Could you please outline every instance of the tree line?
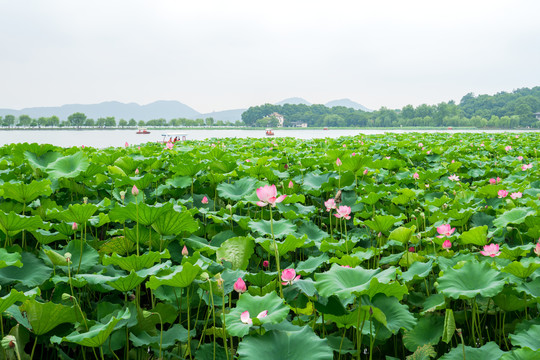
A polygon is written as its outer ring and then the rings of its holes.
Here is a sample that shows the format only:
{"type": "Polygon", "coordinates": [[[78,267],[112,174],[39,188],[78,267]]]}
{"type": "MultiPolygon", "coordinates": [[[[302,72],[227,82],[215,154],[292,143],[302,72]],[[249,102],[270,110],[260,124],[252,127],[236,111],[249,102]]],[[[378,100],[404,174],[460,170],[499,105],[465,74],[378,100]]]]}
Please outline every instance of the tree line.
{"type": "Polygon", "coordinates": [[[300,123],[305,123],[310,127],[398,127],[402,126],[411,127],[419,126],[424,127],[441,127],[516,128],[540,127],[540,121],[534,114],[540,112],[540,87],[518,89],[512,92],[501,92],[494,95],[482,95],[476,96],[471,93],[464,96],[458,105],[454,101],[444,102],[434,105],[423,104],[416,107],[408,104],[401,109],[389,109],[385,107],[373,112],[367,112],[339,106],[330,108],[323,105],[295,105],[289,104],[279,105],[267,104],[251,107],[241,115],[245,126],[269,126],[276,120],[270,115],[277,112],[285,117],[284,126],[294,126],[300,123]]]}

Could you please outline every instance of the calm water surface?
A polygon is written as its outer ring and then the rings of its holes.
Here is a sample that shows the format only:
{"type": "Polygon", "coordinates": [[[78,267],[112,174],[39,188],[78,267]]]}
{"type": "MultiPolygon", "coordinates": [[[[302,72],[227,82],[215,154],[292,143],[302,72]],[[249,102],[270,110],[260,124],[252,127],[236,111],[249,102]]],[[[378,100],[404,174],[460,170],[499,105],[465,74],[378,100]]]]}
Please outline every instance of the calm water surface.
{"type": "MultiPolygon", "coordinates": [[[[100,148],[113,146],[118,147],[123,146],[127,142],[131,145],[164,140],[162,135],[168,130],[150,130],[151,134],[143,135],[136,134],[136,130],[128,130],[0,130],[0,146],[13,143],[20,143],[24,142],[45,144],[46,143],[64,147],[80,146],[82,145],[100,148]]],[[[413,132],[431,133],[439,132],[499,133],[508,132],[518,133],[523,131],[485,130],[367,130],[356,129],[348,130],[312,130],[308,129],[290,130],[282,130],[276,129],[274,137],[294,137],[300,139],[327,138],[337,138],[343,136],[352,136],[360,134],[406,133],[413,132]]],[[[202,140],[210,138],[266,138],[264,130],[222,129],[217,130],[203,129],[186,129],[184,130],[169,130],[173,132],[181,132],[187,134],[187,140],[202,140]]]]}

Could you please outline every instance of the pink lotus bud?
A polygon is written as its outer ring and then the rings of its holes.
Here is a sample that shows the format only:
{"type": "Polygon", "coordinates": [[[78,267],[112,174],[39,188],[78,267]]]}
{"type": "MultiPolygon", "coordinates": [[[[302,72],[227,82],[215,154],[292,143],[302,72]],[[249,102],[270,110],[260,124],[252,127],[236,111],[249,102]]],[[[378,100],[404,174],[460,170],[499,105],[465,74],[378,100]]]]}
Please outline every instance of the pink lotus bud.
{"type": "Polygon", "coordinates": [[[208,199],[205,195],[201,201],[202,204],[208,204],[208,199]]]}
{"type": "Polygon", "coordinates": [[[540,238],[536,244],[534,251],[534,253],[538,256],[540,256],[540,238]]]}
{"type": "Polygon", "coordinates": [[[356,154],[354,151],[351,156],[355,156],[356,154]]]}
{"type": "Polygon", "coordinates": [[[293,182],[291,180],[288,185],[288,188],[293,188],[294,186],[293,182]]]}
{"type": "Polygon", "coordinates": [[[337,166],[341,166],[342,164],[341,160],[338,158],[336,160],[336,164],[337,166]]]}
{"type": "Polygon", "coordinates": [[[83,150],[85,147],[85,145],[80,146],[82,147],[83,150]]]}
{"type": "Polygon", "coordinates": [[[245,283],[242,279],[243,278],[238,278],[233,287],[235,291],[236,291],[239,293],[243,293],[247,291],[247,287],[245,283]]]}
{"type": "Polygon", "coordinates": [[[167,142],[166,147],[166,148],[170,150],[171,149],[175,146],[174,145],[172,142],[167,142]]]}
{"type": "Polygon", "coordinates": [[[78,225],[75,221],[72,225],[72,230],[75,231],[78,229],[78,225]]]}
{"type": "Polygon", "coordinates": [[[296,273],[294,269],[290,268],[282,271],[282,273],[281,278],[283,282],[282,283],[283,285],[292,284],[292,283],[300,278],[300,275],[296,275],[296,273]]]}
{"type": "Polygon", "coordinates": [[[133,196],[137,196],[139,193],[139,191],[137,187],[136,186],[135,184],[132,189],[132,194],[133,196]]]}
{"type": "Polygon", "coordinates": [[[269,261],[268,260],[264,260],[263,263],[263,267],[268,268],[269,266],[269,261]]]}
{"type": "Polygon", "coordinates": [[[419,180],[419,175],[416,171],[413,175],[413,179],[417,180],[418,178],[419,180]]]}
{"type": "Polygon", "coordinates": [[[415,252],[415,248],[412,246],[410,246],[408,250],[410,252],[415,252]]]}
{"type": "Polygon", "coordinates": [[[445,240],[442,245],[442,248],[447,250],[447,251],[452,247],[452,243],[448,240],[445,240]]]}
{"type": "Polygon", "coordinates": [[[363,171],[363,175],[367,175],[368,173],[368,169],[366,169],[363,171]]]}
{"type": "Polygon", "coordinates": [[[139,170],[138,167],[135,171],[135,174],[138,175],[139,174],[139,170]]]}
{"type": "Polygon", "coordinates": [[[186,248],[185,244],[181,252],[182,256],[188,256],[189,254],[187,247],[186,248]]]}
{"type": "Polygon", "coordinates": [[[128,142],[125,142],[125,147],[127,148],[129,146],[128,142]]]}

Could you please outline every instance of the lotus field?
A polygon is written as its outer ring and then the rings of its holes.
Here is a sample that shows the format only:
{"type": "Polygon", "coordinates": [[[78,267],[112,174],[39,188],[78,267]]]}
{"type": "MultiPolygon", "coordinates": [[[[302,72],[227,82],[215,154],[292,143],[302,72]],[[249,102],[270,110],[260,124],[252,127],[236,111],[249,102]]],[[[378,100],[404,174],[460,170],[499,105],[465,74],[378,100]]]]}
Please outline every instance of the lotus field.
{"type": "Polygon", "coordinates": [[[206,140],[100,149],[84,147],[66,149],[49,145],[17,144],[0,147],[0,297],[2,344],[0,359],[260,359],[540,359],[540,176],[537,150],[540,146],[538,133],[504,134],[428,134],[392,134],[331,139],[297,140],[291,138],[206,140]]]}

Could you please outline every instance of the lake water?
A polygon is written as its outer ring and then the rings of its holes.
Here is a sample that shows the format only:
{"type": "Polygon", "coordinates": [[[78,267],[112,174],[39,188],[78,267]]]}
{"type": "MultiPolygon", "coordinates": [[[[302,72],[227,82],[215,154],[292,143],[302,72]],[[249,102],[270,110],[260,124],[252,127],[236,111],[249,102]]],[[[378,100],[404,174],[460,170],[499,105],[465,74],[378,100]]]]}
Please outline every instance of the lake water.
{"type": "MultiPolygon", "coordinates": [[[[143,135],[136,134],[136,130],[128,130],[0,130],[0,146],[12,143],[33,142],[42,144],[46,143],[64,147],[80,146],[82,145],[100,148],[113,146],[118,147],[124,146],[126,142],[133,145],[149,142],[155,142],[163,140],[163,136],[168,130],[150,130],[151,134],[143,135]]],[[[337,138],[343,136],[352,136],[360,134],[406,133],[415,132],[430,133],[439,132],[499,133],[508,132],[518,133],[524,131],[514,130],[434,130],[387,130],[335,129],[325,130],[297,129],[281,130],[276,128],[274,137],[293,137],[301,139],[324,138],[337,138]]],[[[181,132],[187,134],[187,140],[202,140],[210,138],[263,138],[267,137],[264,130],[226,129],[185,129],[181,130],[169,130],[171,132],[181,132]]]]}

